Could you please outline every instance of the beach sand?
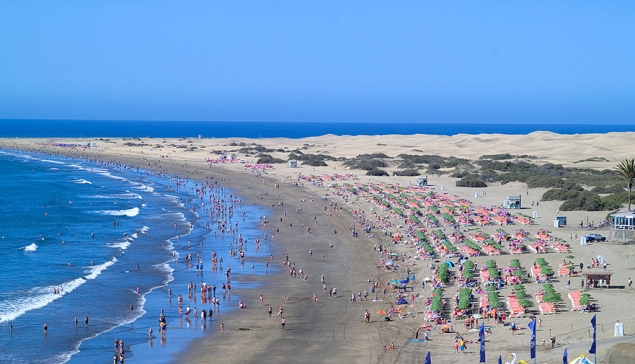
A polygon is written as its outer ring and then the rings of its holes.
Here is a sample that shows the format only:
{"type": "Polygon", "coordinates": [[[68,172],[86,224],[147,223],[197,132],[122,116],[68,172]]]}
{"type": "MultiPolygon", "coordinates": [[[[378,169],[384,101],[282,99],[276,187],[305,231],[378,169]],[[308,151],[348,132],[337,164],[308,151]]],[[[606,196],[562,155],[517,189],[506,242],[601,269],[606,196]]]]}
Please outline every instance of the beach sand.
{"type": "MultiPolygon", "coordinates": [[[[359,170],[350,170],[337,161],[327,161],[328,166],[290,168],[284,163],[258,174],[244,167],[255,158],[239,152],[241,142],[285,152],[271,152],[271,156],[285,159],[289,151],[299,149],[306,153],[324,153],[337,157],[352,157],[365,153],[385,153],[392,158],[401,153],[438,155],[474,159],[485,154],[506,153],[537,156],[539,161],[579,167],[602,169],[611,168],[625,158],[632,158],[635,133],[560,135],[538,131],[529,135],[383,136],[340,137],[331,135],[300,139],[141,139],[80,140],[6,139],[1,142],[4,147],[54,152],[84,158],[119,162],[143,168],[197,178],[212,176],[225,187],[232,188],[248,203],[256,203],[270,208],[270,224],[263,228],[270,236],[275,233],[277,240],[266,240],[274,252],[274,265],[279,271],[259,278],[265,286],[236,293],[249,307],[217,318],[212,325],[225,324],[225,335],[215,333],[197,342],[176,362],[271,363],[292,359],[301,362],[422,362],[430,349],[433,363],[478,362],[478,344],[468,345],[467,354],[453,354],[454,334],[443,334],[438,327],[431,329],[429,342],[410,342],[415,336],[415,330],[423,324],[424,299],[431,294],[429,286],[424,292],[418,283],[414,283],[415,305],[406,309],[418,313],[414,318],[400,318],[394,314],[391,322],[375,312],[388,309],[396,303],[392,289],[385,296],[378,290],[380,302],[364,301],[351,302],[350,294],[369,290],[371,278],[383,285],[393,279],[404,279],[406,266],[395,273],[374,267],[382,260],[372,246],[382,244],[399,254],[413,255],[414,250],[406,244],[392,245],[388,237],[373,229],[374,238],[367,238],[361,230],[358,238],[353,238],[349,227],[360,222],[350,213],[354,210],[363,211],[369,218],[377,206],[364,198],[344,200],[330,191],[307,182],[297,186],[298,175],[353,174],[359,179],[347,182],[399,184],[404,187],[416,177],[369,177],[359,170]],[[291,278],[283,264],[285,254],[308,275],[307,282],[300,278],[291,278]],[[205,160],[216,158],[222,151],[246,163],[218,163],[212,170],[205,160]],[[320,282],[320,275],[325,275],[327,287],[337,286],[337,298],[329,299],[320,282]],[[56,143],[97,143],[89,149],[52,146],[56,143]],[[280,305],[284,306],[286,326],[283,331],[276,313],[280,305]],[[364,310],[371,312],[371,323],[364,323],[364,310]],[[274,317],[267,316],[267,306],[273,306],[274,317]],[[265,306],[257,304],[260,293],[264,296],[265,306]],[[383,350],[392,341],[396,350],[383,350]],[[313,302],[313,294],[319,295],[319,303],[313,302]],[[343,209],[334,209],[334,201],[343,209]],[[282,300],[285,292],[290,300],[282,300]],[[595,161],[578,162],[591,158],[595,161]]],[[[471,259],[480,266],[492,258],[503,269],[516,257],[527,270],[541,256],[556,270],[566,254],[575,256],[573,263],[587,263],[602,254],[613,272],[612,285],[625,285],[629,277],[635,279],[635,257],[632,246],[614,242],[580,245],[579,240],[570,240],[571,235],[583,236],[590,231],[577,226],[578,221],[604,221],[608,212],[558,212],[559,201],[541,202],[539,207],[530,208],[529,201],[538,201],[546,189],[526,189],[524,183],[494,184],[482,189],[455,188],[455,178],[428,176],[436,192],[460,196],[482,206],[500,205],[507,196],[522,195],[525,215],[539,214],[533,226],[512,225],[504,227],[509,234],[522,227],[532,235],[543,229],[552,230],[554,237],[564,239],[571,244],[570,253],[535,254],[528,251],[519,255],[481,256],[471,259]],[[552,228],[556,215],[567,215],[568,227],[552,228]]],[[[570,360],[582,354],[588,354],[592,314],[572,312],[566,285],[568,278],[556,276],[551,282],[563,298],[556,315],[539,315],[535,301],[531,309],[543,322],[537,331],[538,363],[561,363],[563,349],[567,348],[570,360]],[[556,349],[550,349],[549,336],[557,337],[556,349]],[[542,349],[542,339],[547,341],[547,349],[542,349]]],[[[590,292],[598,307],[598,363],[633,363],[633,336],[635,332],[635,292],[627,289],[597,289],[590,292]],[[617,320],[624,323],[624,337],[613,338],[613,327],[617,320]]],[[[528,317],[515,319],[522,329],[513,336],[508,326],[492,323],[492,334],[487,336],[488,362],[494,362],[501,354],[505,363],[512,352],[529,363],[528,317]]],[[[416,260],[410,268],[419,283],[422,277],[431,277],[430,260],[416,260]]],[[[460,320],[452,326],[469,341],[479,338],[476,330],[466,331],[460,320]]],[[[525,280],[526,292],[533,296],[542,286],[525,280]]],[[[388,218],[393,233],[405,220],[393,216],[388,218]]],[[[451,283],[445,290],[444,298],[450,300],[457,288],[451,283]]],[[[571,292],[580,287],[580,275],[571,278],[571,292]]],[[[508,285],[498,293],[502,301],[512,291],[508,285]]],[[[482,231],[493,234],[499,225],[485,226],[482,231]]]]}

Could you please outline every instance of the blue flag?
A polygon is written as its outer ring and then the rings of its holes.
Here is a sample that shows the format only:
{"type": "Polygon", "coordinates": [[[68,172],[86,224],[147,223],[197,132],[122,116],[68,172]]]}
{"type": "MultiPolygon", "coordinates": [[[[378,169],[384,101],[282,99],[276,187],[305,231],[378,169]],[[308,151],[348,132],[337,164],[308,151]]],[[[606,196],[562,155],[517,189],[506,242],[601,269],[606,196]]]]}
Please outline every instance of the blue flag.
{"type": "Polygon", "coordinates": [[[592,328],[593,328],[592,337],[592,344],[590,350],[589,348],[589,353],[594,354],[596,354],[596,316],[595,314],[591,320],[592,328]]]}
{"type": "Polygon", "coordinates": [[[563,354],[563,364],[569,364],[568,361],[568,353],[566,347],[563,354]]]}
{"type": "Polygon", "coordinates": [[[502,361],[502,357],[503,356],[499,355],[498,362],[498,364],[503,364],[502,361]]]}
{"type": "Polygon", "coordinates": [[[529,323],[529,327],[531,331],[530,346],[530,358],[535,360],[536,356],[536,321],[535,319],[529,323]]]}
{"type": "Polygon", "coordinates": [[[425,361],[425,364],[431,364],[431,360],[430,351],[428,351],[425,361]]]}
{"type": "Polygon", "coordinates": [[[486,363],[485,344],[485,333],[484,322],[482,322],[480,327],[479,330],[480,350],[480,359],[479,363],[486,363]]]}

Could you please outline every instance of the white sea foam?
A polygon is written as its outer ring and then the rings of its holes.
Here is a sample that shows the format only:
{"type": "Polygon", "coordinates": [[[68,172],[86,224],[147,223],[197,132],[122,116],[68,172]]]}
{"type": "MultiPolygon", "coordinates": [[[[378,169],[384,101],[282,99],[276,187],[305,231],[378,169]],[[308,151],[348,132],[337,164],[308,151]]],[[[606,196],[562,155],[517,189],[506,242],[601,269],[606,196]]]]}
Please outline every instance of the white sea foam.
{"type": "Polygon", "coordinates": [[[125,193],[117,194],[99,195],[95,195],[91,196],[92,198],[105,199],[144,199],[141,195],[127,191],[125,193]]]}
{"type": "Polygon", "coordinates": [[[128,179],[123,177],[112,175],[108,170],[96,168],[89,168],[88,171],[96,173],[113,179],[122,180],[126,180],[128,179]]]}
{"type": "Polygon", "coordinates": [[[123,250],[126,250],[128,246],[129,247],[131,243],[130,240],[126,239],[125,240],[115,243],[108,244],[107,246],[111,248],[115,248],[123,250]]]}
{"type": "Polygon", "coordinates": [[[164,285],[168,284],[174,280],[174,275],[173,277],[174,268],[170,267],[168,263],[160,263],[153,266],[160,270],[168,274],[167,275],[165,282],[164,280],[164,285]]]}
{"type": "Polygon", "coordinates": [[[25,292],[16,292],[15,298],[3,299],[0,303],[0,323],[8,322],[13,320],[27,312],[32,310],[41,308],[69,293],[87,281],[83,278],[79,278],[63,283],[60,285],[44,287],[38,287],[25,292]],[[62,288],[59,294],[53,294],[53,288],[62,288]]]}
{"type": "Polygon", "coordinates": [[[38,246],[37,244],[33,243],[29,245],[22,248],[25,252],[32,252],[37,250],[38,246]]]}
{"type": "Polygon", "coordinates": [[[139,186],[133,188],[135,188],[141,190],[146,191],[151,193],[154,192],[154,188],[153,188],[146,185],[142,184],[139,186]]]}
{"type": "Polygon", "coordinates": [[[59,161],[45,159],[41,159],[42,162],[54,163],[55,164],[65,165],[66,163],[59,161]]]}
{"type": "Polygon", "coordinates": [[[54,167],[50,168],[49,169],[49,170],[56,171],[60,170],[59,169],[54,167]]]}
{"type": "Polygon", "coordinates": [[[104,215],[115,216],[124,216],[133,217],[138,215],[140,211],[138,207],[135,207],[130,209],[124,210],[104,210],[96,211],[96,212],[104,215]]]}
{"type": "MultiPolygon", "coordinates": [[[[185,216],[182,212],[163,212],[163,213],[150,216],[149,219],[169,219],[172,221],[185,221],[187,220],[185,216]]],[[[163,210],[166,211],[168,210],[163,210]]]]}
{"type": "Polygon", "coordinates": [[[96,278],[106,269],[115,263],[117,260],[114,256],[111,260],[99,265],[88,267],[87,276],[74,279],[56,286],[37,287],[24,292],[15,292],[12,296],[16,297],[0,300],[0,323],[9,322],[29,311],[41,308],[71,292],[83,284],[88,280],[92,280],[96,278]],[[53,293],[54,288],[61,288],[58,294],[53,293]]]}
{"type": "Polygon", "coordinates": [[[91,184],[93,183],[89,181],[84,179],[80,179],[72,181],[79,184],[91,184]]]}
{"type": "Polygon", "coordinates": [[[102,264],[90,267],[90,274],[86,276],[85,275],[85,279],[89,280],[97,278],[103,271],[117,262],[117,261],[116,257],[113,257],[112,260],[106,262],[102,264]]]}

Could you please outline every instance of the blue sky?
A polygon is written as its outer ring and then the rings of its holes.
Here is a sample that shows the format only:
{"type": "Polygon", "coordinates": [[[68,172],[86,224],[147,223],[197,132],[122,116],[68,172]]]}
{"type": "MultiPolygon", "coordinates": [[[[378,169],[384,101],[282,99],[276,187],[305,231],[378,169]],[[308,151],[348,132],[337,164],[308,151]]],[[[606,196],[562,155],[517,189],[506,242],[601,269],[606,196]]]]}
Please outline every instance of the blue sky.
{"type": "Polygon", "coordinates": [[[635,1],[301,1],[109,1],[0,1],[0,118],[104,119],[133,120],[457,122],[635,122],[635,1]]]}

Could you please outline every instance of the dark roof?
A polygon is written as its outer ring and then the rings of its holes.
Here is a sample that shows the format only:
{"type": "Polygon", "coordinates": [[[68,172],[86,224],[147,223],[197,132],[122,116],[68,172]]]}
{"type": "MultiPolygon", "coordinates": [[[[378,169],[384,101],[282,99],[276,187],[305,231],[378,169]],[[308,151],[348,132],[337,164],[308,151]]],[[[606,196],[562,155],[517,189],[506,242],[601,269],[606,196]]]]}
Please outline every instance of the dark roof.
{"type": "Polygon", "coordinates": [[[585,276],[590,277],[597,277],[610,276],[614,274],[614,272],[608,271],[605,271],[601,272],[593,272],[581,273],[585,276]]]}

